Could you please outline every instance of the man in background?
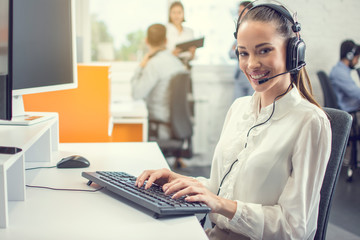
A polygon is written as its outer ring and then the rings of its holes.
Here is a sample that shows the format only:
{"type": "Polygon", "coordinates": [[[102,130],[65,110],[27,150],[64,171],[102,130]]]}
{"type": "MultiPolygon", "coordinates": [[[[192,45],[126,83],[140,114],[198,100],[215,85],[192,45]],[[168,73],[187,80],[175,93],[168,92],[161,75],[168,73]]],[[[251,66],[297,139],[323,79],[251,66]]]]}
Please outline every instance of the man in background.
{"type": "Polygon", "coordinates": [[[351,70],[355,69],[355,67],[359,60],[360,50],[360,46],[356,44],[351,40],[346,40],[341,44],[340,53],[340,60],[332,69],[329,77],[335,93],[337,97],[338,104],[341,109],[348,112],[353,111],[360,110],[360,89],[353,80],[351,76],[351,70]]]}
{"type": "Polygon", "coordinates": [[[145,41],[148,48],[148,52],[143,58],[140,64],[135,71],[134,75],[131,80],[132,92],[132,97],[135,99],[144,99],[146,102],[149,115],[149,136],[152,137],[152,130],[156,128],[157,139],[169,139],[171,136],[171,130],[169,126],[170,122],[170,80],[175,74],[186,70],[185,67],[179,59],[173,55],[170,51],[166,50],[166,29],[164,25],[160,24],[152,24],[147,31],[147,36],[145,41]]]}

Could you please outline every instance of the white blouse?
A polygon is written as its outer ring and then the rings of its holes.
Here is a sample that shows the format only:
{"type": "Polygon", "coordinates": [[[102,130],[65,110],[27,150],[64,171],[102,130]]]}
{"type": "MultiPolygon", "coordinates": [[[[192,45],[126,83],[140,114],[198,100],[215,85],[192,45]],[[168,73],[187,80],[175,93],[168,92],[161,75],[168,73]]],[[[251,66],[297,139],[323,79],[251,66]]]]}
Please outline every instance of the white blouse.
{"type": "Polygon", "coordinates": [[[237,239],[242,235],[255,239],[313,239],[316,233],[318,212],[320,197],[320,191],[331,149],[331,129],[329,120],[323,111],[300,96],[297,89],[294,85],[292,90],[275,103],[275,112],[269,121],[249,131],[250,128],[267,120],[272,112],[273,104],[259,110],[260,98],[259,92],[254,95],[237,99],[233,104],[227,114],[221,135],[214,154],[210,178],[197,178],[216,195],[221,181],[233,162],[238,159],[224,181],[219,196],[237,201],[237,211],[231,220],[219,214],[210,214],[210,219],[219,228],[231,233],[229,239],[237,239]]]}
{"type": "MultiPolygon", "coordinates": [[[[194,39],[194,35],[193,30],[187,27],[183,26],[183,29],[180,33],[177,29],[174,24],[170,23],[168,23],[166,27],[167,29],[166,38],[167,36],[167,49],[171,51],[172,52],[175,48],[178,43],[189,41],[194,39]]],[[[188,58],[192,55],[188,52],[183,52],[179,54],[180,59],[181,58],[188,58]]]]}

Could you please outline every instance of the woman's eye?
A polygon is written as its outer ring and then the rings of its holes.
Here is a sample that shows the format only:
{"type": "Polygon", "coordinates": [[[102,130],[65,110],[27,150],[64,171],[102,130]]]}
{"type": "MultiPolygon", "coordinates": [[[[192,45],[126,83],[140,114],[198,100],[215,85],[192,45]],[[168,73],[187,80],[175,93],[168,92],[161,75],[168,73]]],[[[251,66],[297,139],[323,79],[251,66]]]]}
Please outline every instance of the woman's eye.
{"type": "Polygon", "coordinates": [[[239,55],[243,57],[249,55],[245,52],[241,51],[240,53],[239,51],[239,55]]]}
{"type": "Polygon", "coordinates": [[[260,54],[266,54],[270,52],[272,50],[268,48],[267,48],[265,49],[260,50],[260,54]]]}

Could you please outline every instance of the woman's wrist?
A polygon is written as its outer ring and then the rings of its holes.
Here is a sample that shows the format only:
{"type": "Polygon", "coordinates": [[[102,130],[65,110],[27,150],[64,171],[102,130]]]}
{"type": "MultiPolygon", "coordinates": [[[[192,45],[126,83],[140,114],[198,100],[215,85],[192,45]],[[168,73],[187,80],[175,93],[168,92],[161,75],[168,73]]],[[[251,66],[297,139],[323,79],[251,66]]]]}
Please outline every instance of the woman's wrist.
{"type": "Polygon", "coordinates": [[[230,219],[232,219],[236,212],[237,208],[237,202],[232,200],[227,199],[219,197],[219,210],[216,212],[230,219]]]}

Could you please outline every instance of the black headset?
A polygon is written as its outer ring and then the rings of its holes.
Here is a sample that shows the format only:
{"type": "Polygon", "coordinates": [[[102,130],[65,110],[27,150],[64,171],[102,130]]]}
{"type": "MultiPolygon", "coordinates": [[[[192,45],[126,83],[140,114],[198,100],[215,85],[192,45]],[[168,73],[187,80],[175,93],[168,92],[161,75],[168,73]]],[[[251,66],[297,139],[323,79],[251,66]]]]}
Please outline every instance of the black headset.
{"type": "Polygon", "coordinates": [[[357,45],[355,44],[353,48],[350,50],[352,51],[350,51],[346,54],[346,58],[347,60],[352,61],[352,60],[354,57],[357,49],[357,45]]]}
{"type": "MultiPolygon", "coordinates": [[[[297,74],[302,67],[305,66],[305,52],[306,46],[304,41],[300,37],[298,33],[301,29],[301,24],[294,20],[289,11],[283,6],[270,3],[266,4],[261,4],[255,5],[248,10],[248,12],[258,7],[263,6],[270,8],[277,12],[281,15],[287,19],[293,24],[292,27],[293,32],[298,34],[297,36],[290,39],[287,45],[287,52],[286,67],[289,72],[293,74],[297,74]]],[[[238,30],[239,28],[242,16],[247,7],[246,6],[239,16],[234,34],[235,39],[237,39],[238,30]]],[[[239,53],[236,47],[236,55],[239,60],[239,53]]]]}

